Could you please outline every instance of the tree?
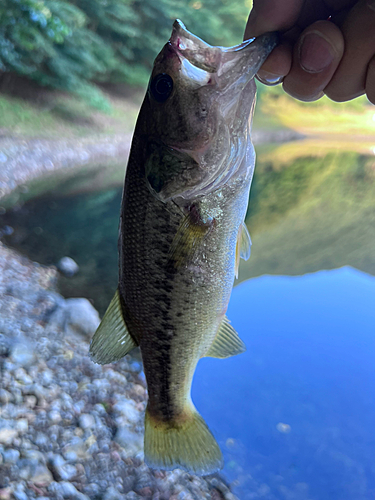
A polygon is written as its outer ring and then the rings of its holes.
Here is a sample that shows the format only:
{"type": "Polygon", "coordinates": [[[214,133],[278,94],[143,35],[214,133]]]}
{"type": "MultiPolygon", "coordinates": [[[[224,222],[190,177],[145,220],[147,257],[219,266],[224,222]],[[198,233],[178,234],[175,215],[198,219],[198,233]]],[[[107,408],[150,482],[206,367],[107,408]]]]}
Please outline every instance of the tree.
{"type": "Polygon", "coordinates": [[[170,36],[173,20],[180,17],[190,30],[212,44],[229,45],[240,42],[248,11],[244,1],[216,0],[194,0],[189,3],[182,0],[99,0],[2,0],[0,7],[0,72],[14,72],[25,75],[41,84],[69,91],[80,95],[97,107],[106,107],[107,103],[95,82],[122,82],[132,85],[145,85],[149,77],[153,59],[170,36]]]}

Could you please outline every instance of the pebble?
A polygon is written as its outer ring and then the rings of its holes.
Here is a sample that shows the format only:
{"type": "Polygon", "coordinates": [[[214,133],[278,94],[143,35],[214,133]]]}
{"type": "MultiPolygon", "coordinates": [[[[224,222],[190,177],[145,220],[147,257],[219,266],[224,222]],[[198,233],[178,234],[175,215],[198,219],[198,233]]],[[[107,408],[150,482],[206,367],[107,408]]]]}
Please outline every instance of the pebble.
{"type": "Polygon", "coordinates": [[[103,416],[107,414],[105,407],[101,404],[97,404],[94,406],[94,410],[99,414],[97,415],[103,416]]]}
{"type": "Polygon", "coordinates": [[[39,448],[44,449],[48,445],[49,441],[48,437],[43,433],[42,432],[38,432],[36,435],[35,439],[34,437],[34,442],[39,448]]]}
{"type": "Polygon", "coordinates": [[[123,497],[123,500],[137,500],[141,498],[143,498],[137,494],[133,491],[132,491],[128,493],[123,497]]]}
{"type": "Polygon", "coordinates": [[[49,469],[43,464],[37,464],[30,478],[30,481],[38,486],[42,486],[43,487],[47,486],[53,481],[53,477],[49,469]]]}
{"type": "Polygon", "coordinates": [[[19,458],[20,457],[20,453],[18,450],[14,449],[9,449],[5,451],[4,450],[3,455],[4,463],[13,464],[15,464],[19,458]]]}
{"type": "Polygon", "coordinates": [[[84,298],[73,298],[65,300],[65,307],[64,328],[66,333],[73,334],[79,334],[91,338],[98,326],[100,322],[99,314],[89,301],[84,298]]]}
{"type": "Polygon", "coordinates": [[[78,491],[72,483],[65,481],[60,482],[52,482],[49,486],[47,490],[58,495],[60,495],[64,498],[68,498],[80,500],[89,500],[87,496],[78,491]]]}
{"type": "Polygon", "coordinates": [[[88,483],[84,488],[84,492],[91,498],[95,498],[99,496],[101,490],[98,484],[94,483],[88,483]]]}
{"type": "Polygon", "coordinates": [[[62,418],[59,411],[55,410],[53,410],[48,413],[48,417],[51,422],[55,424],[61,422],[62,418]]]}
{"type": "Polygon", "coordinates": [[[13,397],[12,394],[4,389],[0,389],[0,403],[5,404],[9,403],[9,402],[13,401],[13,397]]]}
{"type": "Polygon", "coordinates": [[[54,380],[54,376],[52,371],[48,369],[44,369],[46,370],[43,370],[41,381],[44,387],[49,387],[54,380]]]}
{"type": "Polygon", "coordinates": [[[18,436],[18,431],[15,429],[14,429],[6,427],[0,429],[0,444],[3,444],[10,445],[16,436],[18,436]]]}
{"type": "Polygon", "coordinates": [[[39,451],[35,449],[23,449],[21,455],[22,457],[30,461],[40,462],[45,464],[45,458],[44,454],[39,451]]]}
{"type": "Polygon", "coordinates": [[[13,491],[13,495],[15,499],[16,500],[30,500],[25,492],[21,489],[16,489],[13,491]]]}
{"type": "Polygon", "coordinates": [[[79,425],[82,429],[86,429],[93,428],[95,425],[95,419],[92,415],[88,414],[81,414],[79,418],[79,425]]]}
{"type": "Polygon", "coordinates": [[[15,429],[21,434],[22,434],[28,431],[29,423],[28,425],[28,420],[25,418],[20,418],[22,419],[18,419],[15,424],[15,429]]]}
{"type": "Polygon", "coordinates": [[[112,485],[111,487],[107,489],[107,490],[103,497],[103,500],[123,500],[123,495],[118,492],[112,485]]]}
{"type": "Polygon", "coordinates": [[[25,340],[21,340],[16,344],[14,345],[12,349],[10,358],[16,366],[27,367],[36,361],[36,359],[33,347],[30,343],[25,340]]]}
{"type": "Polygon", "coordinates": [[[79,268],[78,264],[70,257],[66,256],[62,258],[61,258],[57,264],[57,267],[61,273],[68,277],[71,277],[78,273],[79,269],[79,268]]]}
{"type": "Polygon", "coordinates": [[[27,384],[32,384],[33,380],[32,379],[26,372],[24,369],[25,368],[19,368],[15,371],[14,376],[16,380],[21,382],[26,385],[27,384]]]}
{"type": "Polygon", "coordinates": [[[114,410],[122,415],[127,422],[133,424],[137,423],[141,417],[140,413],[136,406],[135,402],[131,400],[126,400],[122,399],[116,403],[113,407],[114,410]]]}
{"type": "Polygon", "coordinates": [[[10,487],[6,487],[4,488],[0,488],[0,500],[10,500],[12,496],[12,491],[14,490],[10,487]]]}
{"type": "Polygon", "coordinates": [[[70,464],[66,462],[62,456],[57,454],[52,457],[51,463],[52,469],[53,467],[54,475],[60,480],[69,481],[77,475],[77,470],[75,466],[70,464]]]}
{"type": "Polygon", "coordinates": [[[29,408],[33,408],[36,406],[37,402],[37,398],[33,395],[29,395],[24,398],[25,405],[29,408]]]}
{"type": "Polygon", "coordinates": [[[128,426],[123,426],[118,428],[114,440],[123,448],[122,455],[123,458],[127,458],[134,457],[140,454],[143,450],[143,436],[136,432],[128,426]]]}

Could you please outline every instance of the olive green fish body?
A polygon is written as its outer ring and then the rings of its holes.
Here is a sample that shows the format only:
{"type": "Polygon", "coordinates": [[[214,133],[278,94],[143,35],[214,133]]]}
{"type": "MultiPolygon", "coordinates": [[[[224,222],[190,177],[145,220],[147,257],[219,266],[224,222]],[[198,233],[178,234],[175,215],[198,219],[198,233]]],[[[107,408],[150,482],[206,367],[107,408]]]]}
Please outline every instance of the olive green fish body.
{"type": "Polygon", "coordinates": [[[155,60],[149,86],[137,122],[126,174],[120,220],[119,249],[119,286],[92,340],[90,353],[94,361],[103,364],[120,359],[136,346],[140,347],[148,389],[148,401],[145,417],[144,459],[150,466],[165,468],[181,467],[198,474],[209,474],[222,467],[222,456],[218,445],[191,401],[190,392],[195,368],[200,358],[206,356],[223,358],[244,352],[244,345],[225,316],[240,257],[249,258],[251,241],[244,223],[255,159],[250,133],[251,118],[255,100],[254,75],[276,43],[275,35],[266,35],[232,48],[212,47],[188,32],[180,22],[176,21],[171,38],[155,60]]]}
{"type": "MultiPolygon", "coordinates": [[[[140,345],[148,386],[150,414],[167,421],[173,419],[184,411],[185,402],[190,393],[191,380],[198,360],[206,354],[225,315],[233,283],[237,236],[247,208],[250,178],[233,179],[229,184],[184,208],[179,207],[172,201],[164,203],[156,199],[148,190],[140,164],[131,158],[128,167],[122,207],[120,249],[121,269],[119,290],[124,304],[124,319],[129,331],[140,345]],[[208,223],[207,233],[200,246],[179,265],[175,266],[171,254],[171,247],[181,226],[192,209],[196,213],[194,217],[213,221],[208,223]]],[[[144,144],[138,144],[141,150],[145,149],[144,144]]]]}

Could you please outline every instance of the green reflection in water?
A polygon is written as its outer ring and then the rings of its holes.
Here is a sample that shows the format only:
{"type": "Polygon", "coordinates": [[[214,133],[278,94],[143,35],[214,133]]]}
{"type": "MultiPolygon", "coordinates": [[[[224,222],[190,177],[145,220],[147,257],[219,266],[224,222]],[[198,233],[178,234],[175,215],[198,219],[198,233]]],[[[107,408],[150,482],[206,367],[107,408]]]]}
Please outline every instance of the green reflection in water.
{"type": "MultiPolygon", "coordinates": [[[[240,268],[240,280],[264,274],[292,275],[349,265],[375,275],[375,256],[373,251],[375,242],[375,157],[363,148],[359,151],[340,151],[305,142],[300,142],[294,145],[258,148],[258,159],[251,192],[250,207],[246,221],[253,239],[252,256],[248,262],[242,262],[240,268]]],[[[66,296],[85,296],[91,298],[102,314],[116,288],[118,271],[117,262],[118,223],[124,167],[120,165],[115,168],[103,167],[84,176],[51,182],[32,187],[39,196],[23,204],[18,200],[18,206],[0,217],[0,226],[8,225],[14,228],[14,234],[2,237],[6,243],[18,249],[32,259],[44,264],[56,264],[61,257],[67,255],[76,260],[81,270],[74,278],[60,278],[60,290],[66,296]]]]}
{"type": "Polygon", "coordinates": [[[349,265],[375,275],[375,255],[373,251],[375,242],[375,160],[374,155],[352,152],[330,152],[322,156],[299,156],[281,166],[270,160],[271,156],[264,158],[260,155],[251,193],[248,216],[246,221],[253,237],[253,252],[250,261],[241,264],[240,273],[241,280],[264,274],[295,275],[349,265]]]}

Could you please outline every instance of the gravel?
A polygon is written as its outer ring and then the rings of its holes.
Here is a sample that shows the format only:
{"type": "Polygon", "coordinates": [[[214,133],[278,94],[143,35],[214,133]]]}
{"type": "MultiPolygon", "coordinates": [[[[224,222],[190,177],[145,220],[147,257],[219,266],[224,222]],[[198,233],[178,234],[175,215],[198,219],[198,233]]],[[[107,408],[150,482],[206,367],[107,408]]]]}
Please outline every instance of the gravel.
{"type": "Polygon", "coordinates": [[[92,163],[98,164],[109,159],[121,157],[126,161],[130,148],[131,134],[119,134],[111,136],[104,136],[75,139],[51,139],[19,137],[0,137],[0,199],[15,190],[17,186],[21,186],[32,180],[59,170],[65,171],[82,168],[82,166],[92,163]]]}

